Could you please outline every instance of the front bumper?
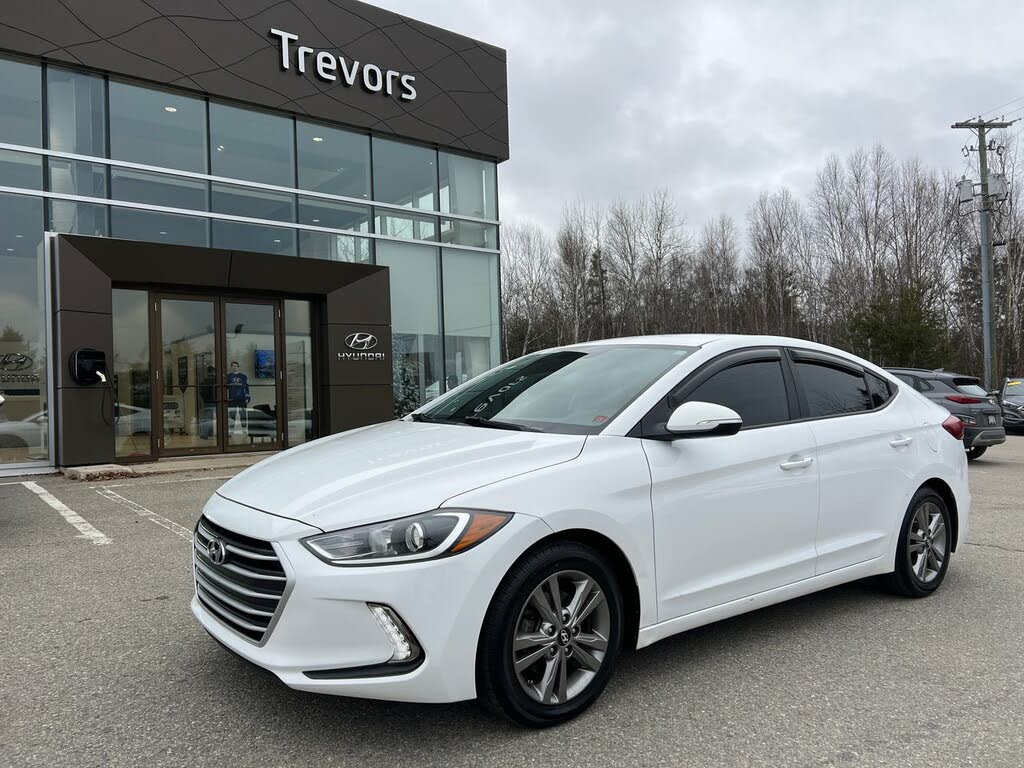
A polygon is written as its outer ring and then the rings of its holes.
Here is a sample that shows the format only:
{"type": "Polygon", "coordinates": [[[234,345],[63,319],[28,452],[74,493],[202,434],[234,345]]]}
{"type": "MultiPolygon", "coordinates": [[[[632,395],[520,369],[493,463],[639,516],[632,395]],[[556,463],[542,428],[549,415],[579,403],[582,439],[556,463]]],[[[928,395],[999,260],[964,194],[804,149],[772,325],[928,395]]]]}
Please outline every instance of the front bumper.
{"type": "Polygon", "coordinates": [[[1006,431],[1004,427],[1000,426],[997,427],[993,426],[984,427],[974,426],[969,426],[965,428],[964,437],[964,444],[967,449],[978,447],[986,447],[1000,444],[1006,442],[1006,431]]]}
{"type": "Polygon", "coordinates": [[[496,587],[522,551],[551,532],[547,525],[533,516],[516,514],[500,532],[472,550],[450,557],[391,566],[335,567],[318,560],[299,540],[320,531],[293,521],[280,538],[268,538],[268,521],[282,520],[215,496],[203,513],[215,523],[239,534],[272,540],[290,582],[273,627],[260,645],[236,633],[193,597],[192,611],[205,629],[232,652],[270,672],[294,689],[359,697],[418,702],[449,702],[475,698],[476,647],[482,622],[496,587]],[[389,605],[407,625],[422,648],[423,658],[415,667],[379,667],[391,659],[395,648],[366,604],[389,605]],[[358,669],[372,667],[367,678],[358,669]]]}
{"type": "Polygon", "coordinates": [[[1002,417],[1004,427],[1017,429],[1024,428],[1024,412],[1015,409],[1003,408],[1002,417]]]}

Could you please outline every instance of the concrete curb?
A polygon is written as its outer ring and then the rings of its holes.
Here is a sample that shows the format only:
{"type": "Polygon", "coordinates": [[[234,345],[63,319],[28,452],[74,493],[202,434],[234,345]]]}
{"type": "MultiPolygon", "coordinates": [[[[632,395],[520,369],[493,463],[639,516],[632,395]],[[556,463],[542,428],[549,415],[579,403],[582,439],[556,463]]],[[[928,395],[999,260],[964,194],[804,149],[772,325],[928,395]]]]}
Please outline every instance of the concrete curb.
{"type": "Polygon", "coordinates": [[[199,472],[215,470],[238,469],[249,467],[274,454],[274,452],[263,452],[242,454],[164,459],[156,462],[126,465],[116,464],[106,464],[64,468],[61,472],[68,480],[91,482],[130,477],[142,477],[183,472],[199,472]]]}

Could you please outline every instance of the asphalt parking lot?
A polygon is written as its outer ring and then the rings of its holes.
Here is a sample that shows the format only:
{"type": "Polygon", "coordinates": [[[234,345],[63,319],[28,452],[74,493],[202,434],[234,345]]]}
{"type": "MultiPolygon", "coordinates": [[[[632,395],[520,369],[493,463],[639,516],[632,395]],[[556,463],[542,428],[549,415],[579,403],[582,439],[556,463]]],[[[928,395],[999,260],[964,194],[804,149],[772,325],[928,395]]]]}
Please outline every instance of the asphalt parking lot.
{"type": "Polygon", "coordinates": [[[891,597],[859,582],[696,630],[627,656],[604,696],[584,717],[559,728],[533,733],[493,719],[472,702],[442,706],[407,705],[319,696],[291,691],[227,654],[201,630],[191,617],[190,532],[205,500],[226,478],[221,474],[174,475],[89,484],[51,476],[0,479],[0,649],[0,765],[91,766],[369,766],[735,765],[740,766],[1021,766],[1024,757],[1024,437],[1013,437],[970,467],[974,504],[971,543],[954,556],[945,584],[937,594],[919,602],[891,597]]]}

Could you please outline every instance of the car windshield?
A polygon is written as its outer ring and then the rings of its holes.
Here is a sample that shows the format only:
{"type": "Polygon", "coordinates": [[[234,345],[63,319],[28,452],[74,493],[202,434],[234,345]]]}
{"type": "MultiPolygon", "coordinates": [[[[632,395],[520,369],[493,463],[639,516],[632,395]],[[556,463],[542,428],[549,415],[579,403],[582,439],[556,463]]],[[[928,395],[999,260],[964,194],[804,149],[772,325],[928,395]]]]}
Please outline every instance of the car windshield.
{"type": "Polygon", "coordinates": [[[1004,389],[1004,395],[1017,396],[1024,396],[1024,378],[1018,378],[1014,379],[1011,379],[1006,382],[1004,389]]]}
{"type": "Polygon", "coordinates": [[[470,423],[475,426],[499,425],[556,433],[581,434],[597,433],[650,385],[692,352],[694,348],[656,345],[602,345],[527,355],[482,375],[461,390],[432,404],[418,414],[421,420],[470,423]]]}

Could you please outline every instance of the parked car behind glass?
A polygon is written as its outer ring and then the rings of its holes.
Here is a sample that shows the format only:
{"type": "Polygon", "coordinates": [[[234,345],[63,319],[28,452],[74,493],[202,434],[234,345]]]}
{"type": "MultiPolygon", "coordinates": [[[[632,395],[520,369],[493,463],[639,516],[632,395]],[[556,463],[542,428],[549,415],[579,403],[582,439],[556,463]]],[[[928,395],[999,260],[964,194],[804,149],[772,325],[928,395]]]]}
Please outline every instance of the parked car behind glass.
{"type": "Polygon", "coordinates": [[[891,368],[887,370],[931,400],[944,407],[965,424],[964,443],[968,459],[975,460],[985,453],[988,447],[1005,442],[1006,436],[999,401],[983,389],[979,378],[938,370],[907,368],[891,368]]]}

